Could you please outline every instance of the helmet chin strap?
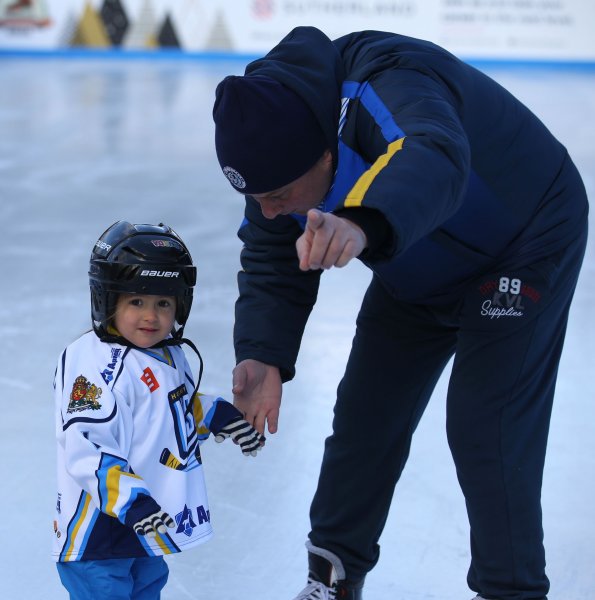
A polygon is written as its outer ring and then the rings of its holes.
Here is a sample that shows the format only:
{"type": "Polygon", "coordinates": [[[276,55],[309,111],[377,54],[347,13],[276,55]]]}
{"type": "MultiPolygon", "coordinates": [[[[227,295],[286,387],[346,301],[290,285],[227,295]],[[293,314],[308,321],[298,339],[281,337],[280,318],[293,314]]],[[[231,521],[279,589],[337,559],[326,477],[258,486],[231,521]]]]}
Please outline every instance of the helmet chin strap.
{"type": "Polygon", "coordinates": [[[192,397],[193,398],[197,392],[198,392],[203,373],[203,360],[201,355],[198,349],[194,343],[190,339],[183,337],[178,338],[168,338],[159,343],[153,347],[170,346],[185,344],[189,346],[193,350],[197,356],[199,361],[199,368],[197,380],[192,397]]]}

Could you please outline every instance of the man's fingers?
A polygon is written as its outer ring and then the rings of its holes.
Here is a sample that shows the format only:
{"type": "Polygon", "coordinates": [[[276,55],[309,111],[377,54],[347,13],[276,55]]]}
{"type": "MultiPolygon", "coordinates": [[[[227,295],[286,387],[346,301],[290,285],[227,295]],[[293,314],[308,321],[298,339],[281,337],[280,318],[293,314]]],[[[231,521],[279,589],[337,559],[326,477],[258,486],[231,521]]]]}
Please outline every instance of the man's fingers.
{"type": "Polygon", "coordinates": [[[276,433],[278,429],[279,415],[279,409],[272,409],[267,412],[262,412],[256,415],[253,421],[249,419],[247,419],[259,433],[264,434],[265,428],[267,428],[269,433],[272,434],[276,433]]]}
{"type": "Polygon", "coordinates": [[[279,409],[269,411],[267,418],[268,425],[268,429],[269,433],[273,434],[277,432],[278,428],[279,416],[279,409]]]}
{"type": "Polygon", "coordinates": [[[316,209],[310,209],[307,214],[307,219],[304,232],[298,239],[296,243],[296,247],[300,269],[304,271],[313,270],[320,268],[319,261],[316,256],[312,257],[312,250],[314,241],[319,235],[319,231],[325,222],[325,214],[316,209]]]}
{"type": "Polygon", "coordinates": [[[300,258],[300,268],[303,270],[316,270],[322,267],[333,237],[335,229],[332,218],[317,210],[313,209],[308,212],[305,232],[298,241],[302,246],[300,255],[300,249],[298,246],[298,255],[300,258]]]}
{"type": "Polygon", "coordinates": [[[310,209],[307,213],[307,217],[306,228],[314,231],[318,230],[325,222],[325,214],[321,211],[317,209],[310,209]]]}
{"type": "Polygon", "coordinates": [[[323,231],[319,229],[312,244],[312,248],[310,252],[309,261],[311,269],[323,269],[327,270],[333,267],[341,266],[345,266],[353,256],[349,254],[351,245],[345,231],[340,230],[333,226],[323,231]]]}
{"type": "Polygon", "coordinates": [[[240,394],[244,391],[247,377],[246,369],[243,366],[239,365],[233,369],[232,376],[232,394],[240,394]]]}
{"type": "Polygon", "coordinates": [[[310,269],[309,262],[310,251],[311,245],[311,240],[307,239],[309,236],[305,233],[300,236],[296,242],[296,248],[297,254],[299,261],[299,267],[302,271],[306,271],[310,269]]]}
{"type": "Polygon", "coordinates": [[[264,434],[265,425],[266,419],[266,415],[264,412],[262,413],[257,414],[253,420],[248,422],[254,423],[253,424],[254,428],[262,434],[264,434]]]}
{"type": "Polygon", "coordinates": [[[308,211],[308,222],[313,224],[296,242],[296,247],[300,263],[300,270],[306,270],[329,269],[333,267],[344,267],[354,258],[360,255],[367,245],[367,239],[360,227],[350,221],[331,214],[325,214],[318,211],[308,211]]]}
{"type": "MultiPolygon", "coordinates": [[[[338,255],[331,266],[341,268],[345,266],[354,258],[360,255],[364,248],[363,243],[358,245],[357,241],[351,239],[339,249],[338,255]]],[[[331,268],[325,266],[323,268],[331,268]]]]}

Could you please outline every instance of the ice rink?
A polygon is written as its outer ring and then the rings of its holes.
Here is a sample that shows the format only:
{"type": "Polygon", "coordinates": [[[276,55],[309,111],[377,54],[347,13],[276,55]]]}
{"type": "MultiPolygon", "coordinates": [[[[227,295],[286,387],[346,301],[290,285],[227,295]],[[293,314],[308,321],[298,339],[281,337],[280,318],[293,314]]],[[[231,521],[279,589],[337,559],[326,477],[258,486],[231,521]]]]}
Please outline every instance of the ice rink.
{"type": "MultiPolygon", "coordinates": [[[[213,148],[212,105],[216,83],[229,73],[242,73],[244,61],[218,61],[0,57],[0,242],[2,265],[0,291],[0,395],[3,413],[0,423],[1,532],[0,559],[2,600],[66,599],[50,555],[55,490],[52,380],[57,356],[66,345],[91,326],[87,271],[89,253],[99,234],[114,221],[165,222],[177,230],[190,247],[200,274],[195,303],[186,332],[198,345],[206,362],[202,390],[229,397],[233,364],[232,331],[239,247],[236,232],[243,215],[243,202],[221,175],[213,148]]],[[[316,484],[324,439],[329,434],[334,393],[350,346],[355,315],[370,274],[357,263],[324,275],[320,298],[305,332],[296,379],[285,386],[280,426],[257,459],[245,459],[233,444],[205,443],[203,452],[215,537],[210,543],[168,559],[171,575],[163,600],[291,600],[305,583],[309,503],[316,484]]],[[[595,240],[591,238],[572,310],[557,389],[543,492],[548,570],[552,585],[550,600],[592,600],[595,596],[595,393],[593,378],[595,367],[595,240]]],[[[444,433],[446,374],[442,378],[415,437],[411,457],[395,495],[392,511],[381,541],[381,561],[366,581],[365,600],[470,600],[465,580],[469,557],[467,519],[444,433]]],[[[482,68],[517,95],[538,114],[567,147],[583,175],[591,199],[595,198],[595,69],[492,67],[482,68]]]]}

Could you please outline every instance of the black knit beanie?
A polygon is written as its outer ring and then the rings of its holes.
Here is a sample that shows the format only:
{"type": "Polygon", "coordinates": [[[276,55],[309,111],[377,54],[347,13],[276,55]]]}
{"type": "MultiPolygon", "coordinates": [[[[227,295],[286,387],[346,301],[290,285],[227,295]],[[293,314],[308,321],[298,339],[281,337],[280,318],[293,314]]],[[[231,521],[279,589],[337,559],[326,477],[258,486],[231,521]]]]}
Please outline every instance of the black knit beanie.
{"type": "Polygon", "coordinates": [[[270,77],[254,75],[241,76],[228,76],[217,85],[213,116],[216,125],[215,138],[216,153],[223,172],[235,189],[244,194],[254,194],[270,192],[290,183],[304,174],[316,163],[328,146],[321,127],[308,105],[298,94],[270,77]]]}

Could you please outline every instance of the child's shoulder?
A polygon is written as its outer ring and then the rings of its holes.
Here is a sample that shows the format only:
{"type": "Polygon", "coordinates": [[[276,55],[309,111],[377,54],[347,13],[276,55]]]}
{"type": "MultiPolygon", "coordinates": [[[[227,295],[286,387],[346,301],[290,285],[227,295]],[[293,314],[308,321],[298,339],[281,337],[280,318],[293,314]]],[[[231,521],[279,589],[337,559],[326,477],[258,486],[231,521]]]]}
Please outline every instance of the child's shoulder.
{"type": "Polygon", "coordinates": [[[100,355],[101,356],[110,354],[113,348],[119,348],[121,351],[124,347],[117,344],[102,342],[96,334],[91,330],[83,334],[69,344],[65,350],[68,353],[84,353],[100,355]]]}
{"type": "Polygon", "coordinates": [[[67,346],[60,358],[57,373],[62,380],[62,386],[66,388],[83,380],[98,387],[112,387],[116,382],[126,380],[125,371],[123,364],[127,348],[118,344],[102,342],[92,330],[82,335],[67,346]]]}
{"type": "Polygon", "coordinates": [[[90,331],[82,335],[67,346],[63,352],[61,358],[62,362],[73,364],[84,364],[89,366],[94,365],[99,366],[116,361],[124,356],[126,348],[118,344],[102,342],[94,332],[90,331]]]}

